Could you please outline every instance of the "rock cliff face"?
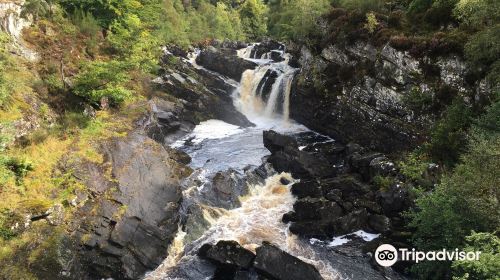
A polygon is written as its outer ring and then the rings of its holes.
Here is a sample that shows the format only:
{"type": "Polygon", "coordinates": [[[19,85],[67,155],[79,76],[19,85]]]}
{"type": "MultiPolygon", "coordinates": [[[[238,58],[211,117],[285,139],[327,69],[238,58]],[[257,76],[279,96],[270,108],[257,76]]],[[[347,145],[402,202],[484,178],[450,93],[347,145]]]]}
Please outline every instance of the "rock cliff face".
{"type": "MultiPolygon", "coordinates": [[[[111,277],[115,279],[137,279],[158,266],[167,256],[169,247],[178,229],[182,199],[181,182],[193,172],[187,165],[191,160],[189,156],[167,146],[175,139],[188,132],[201,121],[213,118],[218,118],[237,125],[246,126],[252,125],[245,117],[234,108],[230,95],[234,88],[218,75],[203,69],[196,69],[188,65],[187,59],[167,65],[171,52],[167,52],[163,60],[165,66],[163,75],[155,81],[159,91],[147,104],[149,111],[136,122],[136,128],[126,137],[113,139],[102,145],[102,150],[106,161],[102,164],[86,163],[66,163],[75,171],[75,175],[88,189],[91,195],[83,193],[74,203],[77,209],[70,227],[70,239],[74,262],[65,259],[60,262],[71,263],[65,266],[62,273],[71,279],[91,279],[111,277]]],[[[214,181],[214,187],[224,191],[233,183],[221,173],[214,181]]],[[[236,198],[222,196],[214,198],[225,202],[231,208],[236,198]]]]}
{"type": "Polygon", "coordinates": [[[291,191],[298,199],[294,205],[293,211],[283,215],[283,222],[287,223],[291,222],[290,229],[292,233],[307,237],[326,238],[350,233],[360,229],[370,232],[384,233],[395,232],[402,226],[400,213],[408,209],[412,202],[411,196],[407,188],[398,184],[389,185],[387,189],[382,189],[373,184],[373,178],[378,175],[382,176],[397,175],[396,165],[381,153],[373,152],[356,144],[342,145],[332,141],[318,142],[307,133],[292,136],[282,135],[272,131],[264,131],[264,142],[266,146],[272,153],[268,160],[278,172],[291,172],[294,177],[302,180],[293,185],[291,191]]]}
{"type": "Polygon", "coordinates": [[[454,95],[461,96],[470,106],[474,102],[480,102],[488,93],[488,87],[484,81],[467,81],[467,66],[459,56],[453,56],[432,58],[428,57],[415,58],[406,52],[397,50],[388,44],[378,48],[366,43],[358,42],[352,45],[332,44],[315,54],[305,47],[291,46],[290,50],[302,67],[292,91],[291,100],[291,117],[317,131],[327,134],[344,143],[352,141],[373,149],[385,152],[395,152],[415,146],[427,136],[428,129],[434,118],[439,115],[439,109],[434,108],[429,111],[423,112],[409,106],[407,100],[417,95],[434,103],[450,103],[454,95]]]}
{"type": "Polygon", "coordinates": [[[12,49],[15,52],[29,60],[34,61],[38,59],[38,54],[32,50],[27,47],[25,43],[22,39],[22,30],[26,27],[31,26],[31,21],[29,18],[25,18],[21,17],[22,6],[25,1],[23,0],[17,1],[8,1],[0,2],[0,30],[10,35],[12,39],[13,43],[12,49]]]}
{"type": "Polygon", "coordinates": [[[147,137],[136,132],[123,139],[115,139],[104,145],[103,149],[106,153],[107,161],[105,165],[84,164],[78,168],[77,176],[84,182],[93,194],[76,213],[74,219],[76,228],[73,234],[74,241],[82,248],[76,251],[80,266],[68,271],[72,278],[112,277],[118,279],[137,279],[147,271],[155,268],[166,257],[169,246],[177,230],[181,197],[180,181],[191,172],[183,163],[185,158],[178,152],[162,146],[147,137]]]}

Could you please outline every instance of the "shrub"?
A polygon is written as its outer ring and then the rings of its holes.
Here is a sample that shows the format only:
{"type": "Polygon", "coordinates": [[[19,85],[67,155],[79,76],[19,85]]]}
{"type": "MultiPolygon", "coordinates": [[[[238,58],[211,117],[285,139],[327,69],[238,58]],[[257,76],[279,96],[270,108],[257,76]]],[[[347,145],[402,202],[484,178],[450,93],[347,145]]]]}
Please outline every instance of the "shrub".
{"type": "Polygon", "coordinates": [[[12,85],[6,77],[7,72],[10,65],[8,50],[7,46],[10,42],[10,37],[4,32],[0,31],[0,109],[5,106],[8,102],[10,98],[12,89],[12,85]]]}
{"type": "MultiPolygon", "coordinates": [[[[461,163],[454,169],[453,173],[447,175],[442,178],[442,183],[431,193],[418,199],[416,203],[418,210],[410,214],[411,221],[410,226],[415,227],[413,242],[418,250],[433,250],[445,248],[451,249],[463,247],[465,241],[470,242],[475,239],[466,238],[472,231],[493,232],[500,227],[499,185],[500,163],[500,132],[495,124],[499,123],[498,116],[499,108],[496,104],[490,108],[484,116],[480,118],[474,126],[467,145],[469,149],[461,158],[461,163]]],[[[438,279],[449,278],[451,263],[427,262],[416,265],[414,270],[421,279],[438,279]]],[[[459,264],[455,264],[461,269],[468,268],[459,264]]],[[[461,106],[455,106],[454,110],[459,111],[461,106]]],[[[472,266],[468,272],[473,272],[474,268],[472,266]]],[[[483,279],[480,277],[472,279],[483,279]]]]}
{"type": "Polygon", "coordinates": [[[97,61],[84,64],[80,73],[75,78],[74,87],[74,91],[76,95],[83,97],[95,104],[99,104],[102,98],[108,98],[110,104],[115,106],[118,105],[132,96],[131,91],[125,88],[124,84],[128,81],[129,77],[127,70],[131,69],[128,63],[112,60],[110,61],[97,61]]]}
{"type": "Polygon", "coordinates": [[[373,178],[373,182],[380,190],[387,191],[392,185],[396,183],[396,182],[395,178],[387,176],[384,176],[378,175],[373,178]]]}
{"type": "Polygon", "coordinates": [[[403,18],[404,15],[402,11],[398,10],[390,13],[388,19],[388,26],[392,28],[400,28],[402,24],[403,18]]]}
{"type": "Polygon", "coordinates": [[[445,163],[446,165],[453,166],[458,160],[461,153],[466,149],[467,139],[466,131],[471,122],[471,111],[460,98],[457,98],[452,105],[447,108],[442,119],[436,124],[431,133],[431,139],[428,147],[428,151],[434,160],[445,163]]]}
{"type": "Polygon", "coordinates": [[[414,41],[410,38],[404,35],[396,35],[398,36],[393,36],[390,38],[389,45],[398,50],[405,51],[411,49],[414,43],[414,41]]]}
{"type": "Polygon", "coordinates": [[[96,36],[97,33],[101,31],[101,27],[99,23],[95,17],[90,13],[82,10],[76,10],[71,16],[71,20],[75,26],[76,25],[79,28],[80,32],[86,35],[91,37],[96,36]]]}
{"type": "Polygon", "coordinates": [[[454,277],[453,280],[483,279],[481,280],[496,280],[500,274],[500,238],[493,233],[477,233],[473,231],[472,234],[466,237],[466,247],[462,250],[469,252],[475,252],[477,251],[482,252],[478,261],[454,261],[452,265],[454,277]]]}
{"type": "Polygon", "coordinates": [[[403,96],[403,101],[405,105],[412,110],[418,113],[424,113],[428,111],[431,107],[432,105],[432,96],[430,92],[422,92],[419,87],[414,87],[409,93],[403,96]]]}
{"type": "Polygon", "coordinates": [[[477,65],[484,65],[488,66],[497,61],[500,56],[500,44],[497,43],[500,42],[500,24],[498,24],[479,32],[472,36],[468,42],[465,47],[465,53],[468,60],[477,65]]]}
{"type": "Polygon", "coordinates": [[[376,29],[379,23],[378,22],[374,13],[372,12],[366,14],[366,22],[364,26],[364,28],[368,30],[369,33],[373,33],[376,29]]]}
{"type": "Polygon", "coordinates": [[[364,14],[371,11],[381,11],[384,7],[384,1],[382,0],[339,0],[339,3],[341,7],[352,10],[357,10],[363,13],[364,14]]]}

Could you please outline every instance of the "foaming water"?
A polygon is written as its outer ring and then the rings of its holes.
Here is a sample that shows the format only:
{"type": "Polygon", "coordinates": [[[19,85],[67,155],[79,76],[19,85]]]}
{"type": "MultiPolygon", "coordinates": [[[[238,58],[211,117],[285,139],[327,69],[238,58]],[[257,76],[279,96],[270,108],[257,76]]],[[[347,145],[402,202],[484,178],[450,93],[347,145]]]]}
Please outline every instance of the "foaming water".
{"type": "MultiPolygon", "coordinates": [[[[285,124],[290,120],[289,116],[290,96],[292,83],[297,69],[289,66],[288,63],[290,57],[282,51],[280,51],[284,56],[284,61],[275,63],[269,61],[258,66],[253,70],[247,70],[243,73],[240,85],[236,92],[234,100],[235,106],[251,120],[257,116],[263,116],[267,118],[282,118],[285,124]],[[273,73],[277,76],[274,80],[266,102],[263,97],[263,89],[269,81],[269,76],[273,73]]],[[[250,56],[253,45],[238,52],[239,56],[246,59],[250,56]]]]}
{"type": "MultiPolygon", "coordinates": [[[[191,166],[195,171],[193,175],[201,185],[188,185],[183,192],[183,208],[187,208],[187,204],[194,203],[201,209],[197,223],[206,225],[201,233],[198,226],[194,229],[180,226],[177,235],[170,246],[167,259],[154,271],[147,275],[145,279],[209,279],[213,274],[213,267],[200,260],[196,254],[199,248],[205,243],[215,243],[219,240],[234,240],[253,252],[264,241],[271,242],[285,251],[315,266],[326,280],[341,279],[336,271],[316,254],[311,243],[297,238],[289,232],[288,225],[282,222],[283,215],[292,210],[295,199],[289,190],[295,181],[288,173],[276,174],[267,178],[264,184],[249,185],[247,194],[239,199],[242,207],[229,210],[206,205],[198,199],[197,194],[216,172],[232,169],[242,172],[248,165],[258,166],[269,152],[263,145],[263,131],[271,129],[284,134],[292,134],[310,131],[305,127],[296,123],[289,117],[290,93],[293,79],[297,70],[288,65],[288,57],[283,50],[279,50],[285,61],[274,63],[270,60],[271,54],[265,54],[259,58],[252,54],[255,44],[238,51],[238,56],[258,63],[257,69],[245,71],[233,95],[234,106],[247,117],[256,126],[247,128],[242,128],[217,120],[209,120],[198,125],[191,134],[172,145],[188,153],[192,159],[191,166]],[[286,185],[282,184],[283,178],[292,183],[286,185]],[[270,89],[265,98],[264,87],[270,89]]],[[[197,52],[189,57],[189,61],[195,68],[207,70],[196,64],[197,52]]]]}
{"type": "Polygon", "coordinates": [[[148,279],[176,279],[170,270],[180,263],[192,261],[201,245],[208,243],[215,243],[220,240],[234,240],[238,242],[245,248],[254,252],[264,241],[270,241],[285,251],[315,266],[326,280],[340,279],[340,277],[328,263],[321,261],[312,248],[307,242],[302,242],[289,232],[288,226],[281,221],[282,216],[292,209],[295,199],[290,192],[290,187],[295,181],[288,172],[269,177],[263,185],[251,186],[248,195],[241,197],[241,207],[233,210],[221,210],[215,218],[209,213],[207,218],[211,223],[210,228],[197,240],[183,250],[179,245],[183,245],[182,241],[186,236],[186,232],[180,231],[171,248],[171,254],[159,268],[145,278],[148,279]],[[283,177],[289,180],[291,184],[285,185],[280,182],[283,177]]]}

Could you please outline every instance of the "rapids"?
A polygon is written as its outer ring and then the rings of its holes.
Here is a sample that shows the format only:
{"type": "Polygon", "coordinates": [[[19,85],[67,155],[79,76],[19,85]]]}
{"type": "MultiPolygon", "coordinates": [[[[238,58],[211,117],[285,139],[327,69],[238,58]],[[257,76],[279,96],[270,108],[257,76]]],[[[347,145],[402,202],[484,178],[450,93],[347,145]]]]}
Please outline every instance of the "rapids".
{"type": "MultiPolygon", "coordinates": [[[[156,270],[146,275],[145,279],[209,279],[213,272],[213,268],[195,254],[204,243],[214,243],[220,240],[235,240],[249,250],[254,250],[264,241],[269,241],[304,261],[315,265],[325,279],[340,279],[339,274],[326,262],[322,261],[309,242],[298,239],[289,233],[288,226],[281,221],[283,215],[292,209],[295,199],[290,192],[290,187],[295,181],[288,173],[279,174],[273,173],[263,182],[246,182],[249,191],[239,198],[241,206],[234,209],[225,209],[206,204],[200,197],[213,175],[220,171],[233,170],[242,177],[248,166],[260,166],[263,162],[263,157],[270,154],[263,144],[263,131],[271,129],[286,134],[314,133],[289,118],[289,98],[292,81],[297,70],[288,65],[288,56],[283,50],[275,50],[283,56],[283,62],[274,62],[269,59],[270,54],[265,54],[261,58],[251,57],[253,45],[239,51],[238,56],[258,63],[257,69],[245,71],[233,95],[234,104],[256,127],[242,128],[217,120],[211,120],[201,123],[188,135],[171,145],[189,154],[192,159],[191,166],[196,172],[186,180],[183,193],[183,208],[188,216],[190,207],[194,204],[202,209],[195,226],[180,225],[177,236],[170,247],[169,256],[156,270]],[[282,178],[286,178],[290,183],[284,186],[282,178]]],[[[191,65],[198,68],[195,51],[189,58],[191,65]]],[[[227,83],[234,84],[234,80],[227,83]]],[[[191,219],[187,217],[183,221],[191,219]]]]}

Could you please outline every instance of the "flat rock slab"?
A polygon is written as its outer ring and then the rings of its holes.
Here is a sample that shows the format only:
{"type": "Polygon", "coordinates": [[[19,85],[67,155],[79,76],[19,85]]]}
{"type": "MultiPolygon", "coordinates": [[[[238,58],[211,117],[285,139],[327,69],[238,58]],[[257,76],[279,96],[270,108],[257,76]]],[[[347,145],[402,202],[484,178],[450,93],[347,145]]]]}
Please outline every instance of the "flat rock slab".
{"type": "Polygon", "coordinates": [[[295,257],[268,243],[263,243],[263,245],[256,250],[256,257],[254,264],[255,269],[261,274],[272,279],[285,280],[293,279],[296,280],[310,280],[323,279],[317,269],[313,265],[306,263],[295,257]]]}
{"type": "Polygon", "coordinates": [[[227,265],[232,266],[236,268],[241,268],[248,269],[252,264],[255,257],[255,254],[248,250],[242,247],[238,242],[234,241],[220,241],[215,245],[206,244],[200,249],[199,254],[200,256],[209,260],[219,265],[227,265]]]}

